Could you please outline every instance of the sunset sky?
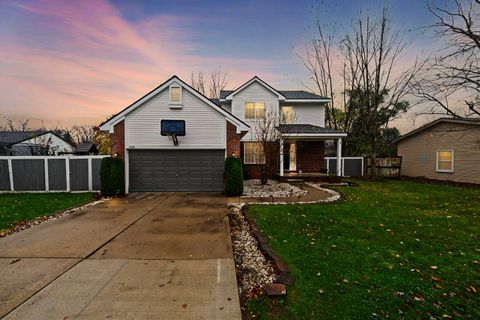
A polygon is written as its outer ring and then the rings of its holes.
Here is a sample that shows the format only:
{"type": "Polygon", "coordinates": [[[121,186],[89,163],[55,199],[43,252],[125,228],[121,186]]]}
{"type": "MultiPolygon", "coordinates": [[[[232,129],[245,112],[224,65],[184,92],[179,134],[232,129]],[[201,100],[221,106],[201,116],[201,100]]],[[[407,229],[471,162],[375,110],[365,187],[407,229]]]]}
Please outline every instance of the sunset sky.
{"type": "MultiPolygon", "coordinates": [[[[311,36],[312,7],[316,8],[326,23],[347,24],[359,9],[379,10],[384,1],[310,1],[306,0],[286,1],[225,1],[114,1],[100,0],[78,1],[16,1],[0,0],[0,116],[45,120],[47,124],[59,122],[64,127],[74,124],[96,124],[123,108],[174,74],[189,82],[191,72],[221,69],[230,74],[229,87],[233,88],[257,74],[278,89],[303,89],[300,81],[308,81],[308,76],[296,54],[311,36]]],[[[416,54],[428,49],[433,40],[420,34],[416,28],[431,22],[431,17],[425,9],[425,2],[418,0],[391,0],[393,21],[407,32],[406,36],[411,45],[405,59],[414,59],[416,54]]],[[[409,119],[398,124],[404,131],[414,126],[409,119]]]]}

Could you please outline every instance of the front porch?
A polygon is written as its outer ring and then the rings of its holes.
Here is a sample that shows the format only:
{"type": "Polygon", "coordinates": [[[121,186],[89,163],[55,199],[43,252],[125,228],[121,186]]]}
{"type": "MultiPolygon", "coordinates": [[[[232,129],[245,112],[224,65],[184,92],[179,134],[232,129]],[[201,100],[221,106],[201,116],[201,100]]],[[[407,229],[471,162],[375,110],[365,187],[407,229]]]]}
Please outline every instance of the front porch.
{"type": "Polygon", "coordinates": [[[284,172],[283,176],[278,175],[277,180],[281,182],[305,182],[303,181],[316,182],[337,183],[341,182],[341,177],[325,173],[308,173],[288,172],[284,172]]]}
{"type": "Polygon", "coordinates": [[[311,181],[325,181],[328,177],[332,177],[325,165],[325,141],[330,140],[334,140],[336,145],[336,160],[335,176],[342,177],[342,139],[347,134],[340,131],[311,125],[285,124],[278,127],[278,129],[281,133],[279,159],[279,169],[278,176],[279,180],[292,179],[299,179],[311,181]]]}

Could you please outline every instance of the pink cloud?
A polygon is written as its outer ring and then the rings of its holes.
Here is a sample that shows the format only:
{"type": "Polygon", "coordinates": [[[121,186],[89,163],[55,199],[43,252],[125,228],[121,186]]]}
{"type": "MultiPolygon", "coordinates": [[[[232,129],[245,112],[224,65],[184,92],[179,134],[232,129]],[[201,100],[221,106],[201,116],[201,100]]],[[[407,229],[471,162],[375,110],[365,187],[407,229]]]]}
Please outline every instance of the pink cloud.
{"type": "Polygon", "coordinates": [[[267,81],[280,81],[282,76],[270,71],[271,67],[288,61],[252,59],[236,59],[212,54],[208,56],[195,54],[198,45],[195,41],[195,35],[184,30],[182,26],[192,22],[186,17],[159,15],[135,23],[125,20],[117,9],[110,3],[104,0],[86,1],[51,1],[44,0],[33,3],[21,1],[3,5],[6,12],[15,16],[15,23],[9,30],[0,32],[0,114],[21,116],[51,120],[62,120],[67,125],[81,122],[98,123],[108,116],[120,110],[174,74],[188,80],[192,71],[222,69],[231,75],[231,86],[235,87],[256,74],[265,77],[267,81]]]}

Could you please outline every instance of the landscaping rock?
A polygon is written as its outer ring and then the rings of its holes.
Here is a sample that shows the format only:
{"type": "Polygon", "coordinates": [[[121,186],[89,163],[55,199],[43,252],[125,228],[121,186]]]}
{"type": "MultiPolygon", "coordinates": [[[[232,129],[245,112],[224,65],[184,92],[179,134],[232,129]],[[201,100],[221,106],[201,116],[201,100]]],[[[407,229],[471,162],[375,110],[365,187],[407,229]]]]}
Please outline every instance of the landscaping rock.
{"type": "Polygon", "coordinates": [[[264,290],[267,295],[270,296],[282,296],[286,294],[286,288],[284,284],[276,283],[270,283],[272,284],[267,284],[264,286],[264,290]]]}
{"type": "Polygon", "coordinates": [[[268,180],[267,185],[261,185],[260,180],[256,179],[246,180],[244,183],[244,192],[242,197],[255,198],[266,198],[271,197],[273,202],[274,197],[296,197],[305,195],[308,192],[296,186],[291,185],[287,183],[280,183],[274,180],[268,180]]]}
{"type": "Polygon", "coordinates": [[[276,281],[279,283],[287,285],[293,285],[295,281],[294,277],[288,272],[283,272],[278,276],[276,281]]]}
{"type": "Polygon", "coordinates": [[[274,268],[280,273],[284,272],[288,272],[290,271],[287,265],[282,262],[283,261],[278,260],[274,260],[274,268]]]}
{"type": "Polygon", "coordinates": [[[275,281],[276,276],[275,271],[267,258],[263,254],[259,247],[259,243],[254,236],[249,224],[240,210],[241,205],[232,205],[229,209],[229,216],[232,223],[230,224],[235,263],[237,271],[239,294],[242,300],[253,297],[262,290],[264,285],[275,281]]]}

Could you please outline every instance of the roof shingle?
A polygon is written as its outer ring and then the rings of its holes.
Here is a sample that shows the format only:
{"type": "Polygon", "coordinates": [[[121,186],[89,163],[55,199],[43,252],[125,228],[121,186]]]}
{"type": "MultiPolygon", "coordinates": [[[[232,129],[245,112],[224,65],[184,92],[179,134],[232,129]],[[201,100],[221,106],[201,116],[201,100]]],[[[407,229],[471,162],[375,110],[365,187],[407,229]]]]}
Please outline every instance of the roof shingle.
{"type": "MultiPolygon", "coordinates": [[[[278,92],[285,96],[287,100],[288,99],[300,99],[298,100],[305,99],[330,99],[327,97],[321,96],[313,93],[302,90],[279,90],[278,92]]],[[[222,90],[220,93],[220,99],[224,99],[230,94],[235,91],[231,90],[222,90]]]]}
{"type": "Polygon", "coordinates": [[[310,134],[331,133],[343,133],[343,131],[326,128],[309,124],[282,124],[277,127],[277,128],[281,133],[288,134],[310,134]]]}

